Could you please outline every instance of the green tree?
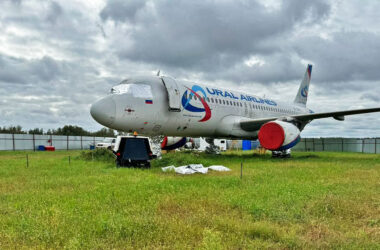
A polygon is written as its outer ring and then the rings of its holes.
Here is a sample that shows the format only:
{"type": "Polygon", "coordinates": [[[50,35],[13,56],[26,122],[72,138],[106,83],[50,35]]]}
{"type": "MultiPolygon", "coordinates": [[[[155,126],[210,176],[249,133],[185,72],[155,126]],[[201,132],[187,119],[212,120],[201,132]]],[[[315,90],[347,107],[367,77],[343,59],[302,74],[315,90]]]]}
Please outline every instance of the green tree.
{"type": "Polygon", "coordinates": [[[43,129],[42,128],[33,128],[35,129],[30,129],[28,132],[28,134],[40,134],[40,135],[44,134],[43,131],[43,129]]]}

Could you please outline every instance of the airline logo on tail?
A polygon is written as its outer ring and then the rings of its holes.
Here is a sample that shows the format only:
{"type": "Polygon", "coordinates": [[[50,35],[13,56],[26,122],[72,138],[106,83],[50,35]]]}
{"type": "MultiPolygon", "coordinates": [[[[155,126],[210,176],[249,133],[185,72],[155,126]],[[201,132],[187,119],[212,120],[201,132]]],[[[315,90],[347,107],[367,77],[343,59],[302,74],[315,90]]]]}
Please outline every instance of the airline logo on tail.
{"type": "Polygon", "coordinates": [[[311,77],[312,68],[312,65],[309,64],[308,66],[307,73],[308,71],[309,81],[311,77]]]}
{"type": "MultiPolygon", "coordinates": [[[[308,85],[306,86],[305,87],[301,89],[301,96],[305,98],[308,96],[308,90],[309,86],[308,85]]],[[[308,79],[310,82],[311,77],[312,67],[313,66],[309,64],[307,68],[308,79]]]]}
{"type": "Polygon", "coordinates": [[[304,86],[306,87],[302,88],[301,92],[301,96],[305,97],[305,99],[308,95],[308,86],[304,86]]]}
{"type": "Polygon", "coordinates": [[[207,95],[203,88],[197,85],[193,85],[192,89],[188,88],[184,93],[182,97],[182,106],[183,106],[185,110],[192,112],[205,112],[205,113],[204,117],[198,122],[204,122],[210,119],[211,117],[211,110],[206,101],[207,95]],[[194,95],[200,100],[203,106],[203,108],[201,108],[191,105],[190,102],[193,98],[194,95]],[[197,92],[200,92],[203,96],[202,98],[197,92]],[[188,90],[190,91],[190,93],[188,96],[188,90]]]}

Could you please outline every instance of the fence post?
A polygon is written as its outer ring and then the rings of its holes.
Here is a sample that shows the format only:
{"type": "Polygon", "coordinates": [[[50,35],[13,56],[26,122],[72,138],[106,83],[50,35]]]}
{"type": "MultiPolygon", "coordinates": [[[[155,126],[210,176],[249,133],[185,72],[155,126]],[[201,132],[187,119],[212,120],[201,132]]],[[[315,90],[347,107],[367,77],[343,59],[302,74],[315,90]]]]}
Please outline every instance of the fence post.
{"type": "Polygon", "coordinates": [[[377,154],[377,138],[375,138],[375,154],[377,154]]]}
{"type": "Polygon", "coordinates": [[[364,153],[364,139],[362,139],[362,153],[364,153]]]}
{"type": "Polygon", "coordinates": [[[344,143],[343,138],[341,138],[342,150],[343,153],[344,151],[344,143]]]}
{"type": "Polygon", "coordinates": [[[322,146],[322,151],[325,151],[324,140],[324,138],[321,138],[322,146]]]}
{"type": "Polygon", "coordinates": [[[83,150],[83,141],[82,137],[84,136],[79,137],[82,139],[80,139],[81,141],[81,150],[83,150]]]}
{"type": "Polygon", "coordinates": [[[315,138],[313,138],[313,152],[315,152],[315,138]]]}
{"type": "Polygon", "coordinates": [[[50,146],[52,146],[52,134],[50,134],[50,146]]]}
{"type": "Polygon", "coordinates": [[[67,134],[67,150],[69,150],[69,136],[67,134]]]}
{"type": "Polygon", "coordinates": [[[32,134],[33,146],[33,150],[34,152],[36,147],[35,146],[35,134],[32,134]]]}
{"type": "Polygon", "coordinates": [[[306,138],[304,138],[305,152],[307,152],[307,143],[306,138]]]}
{"type": "Polygon", "coordinates": [[[15,142],[14,133],[12,133],[12,137],[13,147],[13,151],[15,151],[15,142]]]}

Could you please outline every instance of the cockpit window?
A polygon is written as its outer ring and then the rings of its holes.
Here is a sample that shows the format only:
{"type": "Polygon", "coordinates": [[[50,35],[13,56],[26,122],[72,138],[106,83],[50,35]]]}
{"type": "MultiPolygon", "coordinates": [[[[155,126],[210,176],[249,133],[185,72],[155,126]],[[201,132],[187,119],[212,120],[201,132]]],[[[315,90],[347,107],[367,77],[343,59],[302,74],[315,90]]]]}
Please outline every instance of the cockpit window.
{"type": "Polygon", "coordinates": [[[146,84],[124,84],[122,81],[122,83],[111,88],[111,94],[127,94],[125,93],[131,94],[135,97],[146,98],[151,98],[153,97],[152,93],[151,86],[146,84]]]}

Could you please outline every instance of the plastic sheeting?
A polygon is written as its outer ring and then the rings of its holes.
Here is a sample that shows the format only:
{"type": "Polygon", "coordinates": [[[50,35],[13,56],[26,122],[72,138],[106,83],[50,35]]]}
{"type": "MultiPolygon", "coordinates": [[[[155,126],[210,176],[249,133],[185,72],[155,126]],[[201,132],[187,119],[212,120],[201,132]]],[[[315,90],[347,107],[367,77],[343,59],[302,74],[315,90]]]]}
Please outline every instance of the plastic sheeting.
{"type": "Polygon", "coordinates": [[[114,94],[123,94],[127,93],[131,94],[135,97],[142,98],[153,98],[152,89],[151,91],[151,86],[146,84],[119,84],[121,85],[114,86],[112,89],[114,94]]]}
{"type": "Polygon", "coordinates": [[[231,171],[230,169],[224,166],[220,165],[213,165],[207,168],[210,170],[223,172],[227,171],[231,171]]]}
{"type": "Polygon", "coordinates": [[[209,167],[205,167],[201,164],[191,164],[183,166],[177,167],[176,167],[173,165],[161,168],[163,172],[167,172],[174,171],[179,174],[191,174],[198,173],[207,174],[209,170],[218,171],[231,171],[230,169],[224,166],[218,165],[214,165],[209,167]]]}

